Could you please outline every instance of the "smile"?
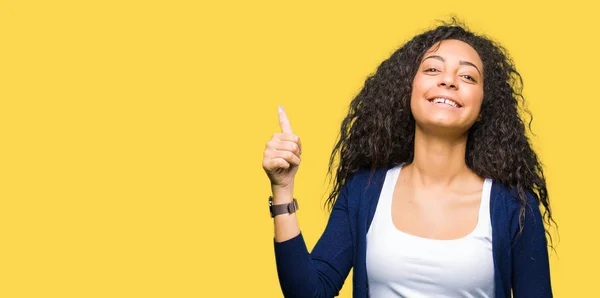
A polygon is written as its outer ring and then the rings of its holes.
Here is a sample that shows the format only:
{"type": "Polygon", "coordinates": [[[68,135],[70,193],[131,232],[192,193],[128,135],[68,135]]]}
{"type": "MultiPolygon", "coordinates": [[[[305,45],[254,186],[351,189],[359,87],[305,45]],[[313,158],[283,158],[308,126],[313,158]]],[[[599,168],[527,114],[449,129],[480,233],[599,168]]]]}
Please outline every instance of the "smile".
{"type": "Polygon", "coordinates": [[[439,103],[444,104],[457,108],[461,108],[462,106],[456,102],[450,99],[439,97],[435,98],[433,98],[428,101],[434,104],[435,104],[439,103]]]}

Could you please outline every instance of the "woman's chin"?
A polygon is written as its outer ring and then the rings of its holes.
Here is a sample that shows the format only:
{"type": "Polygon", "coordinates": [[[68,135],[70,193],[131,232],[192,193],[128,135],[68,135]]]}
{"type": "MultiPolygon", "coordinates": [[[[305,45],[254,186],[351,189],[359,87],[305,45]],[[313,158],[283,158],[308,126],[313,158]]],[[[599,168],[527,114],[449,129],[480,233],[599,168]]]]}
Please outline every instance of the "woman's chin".
{"type": "Polygon", "coordinates": [[[455,120],[456,119],[428,119],[427,121],[419,122],[417,120],[417,125],[424,133],[434,135],[443,134],[447,136],[454,135],[459,136],[464,134],[469,129],[465,124],[455,120]]]}

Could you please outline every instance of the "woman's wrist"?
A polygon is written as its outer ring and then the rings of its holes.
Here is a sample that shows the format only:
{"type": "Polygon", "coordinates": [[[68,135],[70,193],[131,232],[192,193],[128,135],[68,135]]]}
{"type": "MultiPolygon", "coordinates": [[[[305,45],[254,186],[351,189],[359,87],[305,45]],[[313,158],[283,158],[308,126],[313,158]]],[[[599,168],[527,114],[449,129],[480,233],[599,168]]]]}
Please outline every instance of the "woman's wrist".
{"type": "Polygon", "coordinates": [[[290,184],[285,186],[273,185],[271,185],[273,199],[273,203],[277,205],[292,202],[293,198],[293,183],[290,184]]]}

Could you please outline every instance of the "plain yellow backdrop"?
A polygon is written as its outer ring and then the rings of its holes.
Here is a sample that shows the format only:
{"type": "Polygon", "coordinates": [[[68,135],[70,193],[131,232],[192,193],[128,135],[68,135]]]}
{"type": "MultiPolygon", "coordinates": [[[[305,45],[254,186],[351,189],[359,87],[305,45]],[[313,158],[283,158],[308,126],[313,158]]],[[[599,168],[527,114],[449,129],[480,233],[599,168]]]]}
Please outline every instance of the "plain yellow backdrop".
{"type": "MultiPolygon", "coordinates": [[[[328,158],[349,103],[370,73],[406,40],[454,14],[472,28],[499,41],[508,49],[524,79],[526,99],[534,116],[532,140],[545,166],[550,196],[561,239],[551,258],[552,280],[556,297],[589,297],[597,289],[598,252],[597,238],[599,200],[595,187],[598,167],[599,77],[597,7],[580,0],[554,2],[486,1],[389,1],[383,2],[271,1],[61,1],[1,1],[0,10],[0,297],[281,297],[273,254],[273,226],[266,207],[270,186],[261,166],[264,145],[278,129],[277,105],[284,105],[295,133],[302,138],[304,151],[294,193],[300,202],[299,221],[310,249],[324,230],[328,214],[322,206],[329,186],[326,174],[328,158]]],[[[347,280],[340,297],[351,297],[351,279],[347,280]]]]}

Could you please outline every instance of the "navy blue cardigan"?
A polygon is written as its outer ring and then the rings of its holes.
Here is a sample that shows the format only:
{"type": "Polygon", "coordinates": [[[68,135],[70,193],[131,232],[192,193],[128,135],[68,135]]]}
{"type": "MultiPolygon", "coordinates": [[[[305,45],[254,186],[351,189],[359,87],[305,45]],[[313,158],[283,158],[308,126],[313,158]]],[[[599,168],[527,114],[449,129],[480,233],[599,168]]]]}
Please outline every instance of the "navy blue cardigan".
{"type": "MultiPolygon", "coordinates": [[[[333,208],[325,230],[310,254],[308,251],[302,234],[282,242],[274,242],[276,263],[280,284],[285,297],[336,297],[353,266],[353,297],[368,297],[368,283],[366,265],[366,235],[374,215],[388,167],[375,170],[370,180],[370,170],[361,170],[350,178],[343,186],[333,208]]],[[[492,185],[490,204],[490,212],[492,227],[492,242],[495,277],[495,290],[496,298],[511,297],[511,290],[514,297],[539,298],[552,297],[546,236],[539,207],[532,195],[528,192],[528,200],[522,234],[518,238],[520,202],[514,199],[516,193],[504,185],[494,181],[492,185]]]]}

